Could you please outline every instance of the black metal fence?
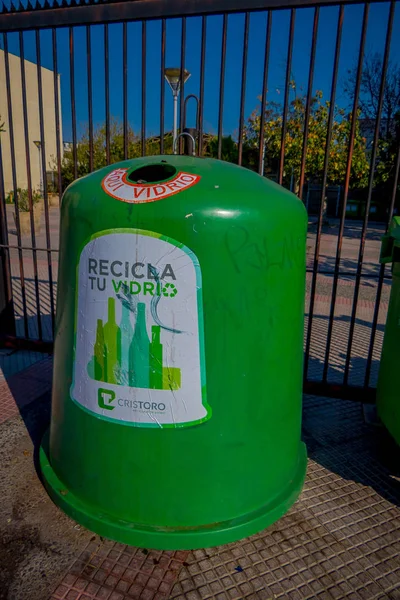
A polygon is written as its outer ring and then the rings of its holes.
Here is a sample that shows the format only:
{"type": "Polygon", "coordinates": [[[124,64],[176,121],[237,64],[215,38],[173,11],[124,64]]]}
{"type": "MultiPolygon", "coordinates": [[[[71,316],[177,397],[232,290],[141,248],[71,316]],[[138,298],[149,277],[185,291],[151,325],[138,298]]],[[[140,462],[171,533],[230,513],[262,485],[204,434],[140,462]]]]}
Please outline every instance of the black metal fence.
{"type": "Polygon", "coordinates": [[[400,13],[396,2],[369,3],[298,0],[192,0],[139,0],[110,2],[45,1],[32,4],[3,2],[0,18],[0,198],[0,236],[2,285],[0,324],[2,345],[51,351],[54,323],[58,243],[58,207],[53,205],[68,182],[105,164],[138,155],[172,152],[168,91],[164,79],[169,44],[174,44],[180,71],[180,125],[185,124],[186,114],[184,73],[189,59],[199,65],[188,90],[197,92],[197,153],[235,161],[292,188],[309,206],[309,228],[305,346],[305,388],[312,392],[373,400],[390,285],[390,273],[379,261],[380,236],[385,233],[396,209],[400,155],[400,93],[393,86],[398,42],[393,34],[400,13]],[[377,16],[383,33],[380,56],[374,59],[372,116],[367,114],[368,36],[377,16]],[[348,51],[349,37],[358,39],[355,60],[342,68],[347,74],[347,109],[337,112],[338,89],[342,90],[341,65],[348,51]],[[305,53],[304,88],[297,90],[294,71],[299,52],[305,53]],[[253,100],[258,112],[249,115],[249,88],[257,70],[260,95],[253,100]],[[320,41],[329,29],[333,34],[332,51],[321,59],[320,41]],[[235,85],[226,86],[232,64],[230,52],[240,57],[235,85]],[[323,75],[326,103],[316,94],[316,66],[323,75]],[[224,125],[232,103],[238,105],[236,128],[224,125]],[[364,177],[363,190],[356,203],[352,196],[356,178],[364,177]],[[282,70],[282,84],[273,90],[276,62],[282,70]],[[380,221],[375,220],[374,196],[379,196],[380,221]],[[38,191],[32,173],[36,170],[39,157],[40,182],[38,191]],[[284,56],[276,54],[277,39],[284,40],[284,56]],[[115,94],[120,99],[117,124],[113,108],[115,94]],[[296,38],[308,22],[299,50],[296,38]],[[392,106],[388,114],[388,95],[393,91],[392,106]],[[157,130],[150,132],[149,121],[154,125],[156,112],[157,130]],[[332,174],[337,160],[343,171],[332,174]],[[335,205],[335,215],[330,214],[330,197],[335,205]],[[317,166],[310,166],[317,147],[317,166]],[[100,96],[103,118],[98,121],[100,96]],[[321,125],[318,140],[313,128],[321,125]],[[132,92],[132,73],[136,84],[132,92]]]}

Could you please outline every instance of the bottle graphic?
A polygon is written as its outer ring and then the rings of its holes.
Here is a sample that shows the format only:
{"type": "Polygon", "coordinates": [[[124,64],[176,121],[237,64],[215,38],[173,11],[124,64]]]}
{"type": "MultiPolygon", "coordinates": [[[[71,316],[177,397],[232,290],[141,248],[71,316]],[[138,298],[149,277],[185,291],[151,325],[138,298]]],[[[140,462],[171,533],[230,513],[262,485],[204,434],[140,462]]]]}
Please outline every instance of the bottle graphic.
{"type": "Polygon", "coordinates": [[[140,302],[137,306],[137,313],[136,322],[133,339],[129,351],[129,385],[133,387],[144,388],[149,388],[150,380],[149,374],[150,370],[149,354],[150,350],[150,343],[146,326],[146,305],[140,302]]]}
{"type": "Polygon", "coordinates": [[[120,383],[123,385],[129,385],[129,350],[133,335],[133,329],[130,317],[132,313],[128,305],[122,304],[122,316],[120,324],[121,336],[121,368],[120,383]]]}
{"type": "Polygon", "coordinates": [[[104,338],[103,323],[102,319],[97,319],[96,338],[94,348],[94,379],[98,381],[103,381],[106,366],[104,338]]]}
{"type": "MultiPolygon", "coordinates": [[[[155,324],[151,328],[152,336],[151,343],[147,332],[146,317],[146,303],[138,303],[136,313],[136,322],[133,329],[131,318],[133,311],[127,303],[121,302],[122,314],[119,327],[116,322],[116,300],[110,296],[107,306],[109,320],[104,324],[102,319],[97,319],[96,335],[93,347],[93,354],[87,365],[87,372],[92,379],[124,386],[164,390],[179,390],[182,385],[180,368],[173,366],[175,361],[164,354],[164,349],[161,340],[161,326],[155,324]],[[162,363],[165,359],[167,364],[162,363]]],[[[172,346],[168,345],[170,352],[172,346]]]]}
{"type": "Polygon", "coordinates": [[[150,389],[163,389],[163,366],[162,362],[163,358],[163,347],[160,341],[160,334],[161,326],[152,326],[152,341],[150,345],[150,389]]]}
{"type": "Polygon", "coordinates": [[[115,299],[111,297],[108,300],[108,320],[103,329],[104,334],[105,354],[106,361],[105,370],[105,377],[103,380],[109,383],[115,384],[119,383],[121,366],[120,362],[121,358],[121,331],[116,322],[115,313],[115,299]]]}

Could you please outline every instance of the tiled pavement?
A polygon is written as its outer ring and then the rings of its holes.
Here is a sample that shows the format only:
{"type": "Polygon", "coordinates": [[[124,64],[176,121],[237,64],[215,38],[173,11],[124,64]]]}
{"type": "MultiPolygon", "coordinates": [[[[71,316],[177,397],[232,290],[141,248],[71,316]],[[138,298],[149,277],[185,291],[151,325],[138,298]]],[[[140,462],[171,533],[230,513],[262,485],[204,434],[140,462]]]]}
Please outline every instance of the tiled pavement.
{"type": "Polygon", "coordinates": [[[189,552],[172,552],[147,551],[107,541],[91,542],[73,565],[53,594],[52,599],[83,600],[101,599],[108,600],[140,599],[147,600],[164,600],[170,597],[172,590],[180,572],[186,563],[189,552]]]}
{"type": "MultiPolygon", "coordinates": [[[[304,436],[309,452],[308,474],[302,496],[288,514],[270,528],[241,542],[192,552],[163,552],[135,548],[105,540],[95,535],[83,538],[62,575],[52,582],[53,591],[38,600],[137,600],[266,599],[385,599],[400,599],[400,492],[399,473],[392,465],[399,461],[380,428],[366,423],[362,404],[309,396],[304,399],[304,436]]],[[[14,415],[23,397],[25,406],[50,386],[51,360],[47,359],[10,378],[17,401],[14,405],[14,415]]],[[[42,511],[50,502],[46,495],[42,493],[42,511]]],[[[27,596],[6,596],[12,600],[28,600],[27,596]]],[[[3,407],[11,405],[3,402],[0,414],[10,419],[3,407]]]]}
{"type": "Polygon", "coordinates": [[[169,597],[179,572],[182,568],[188,556],[189,552],[167,552],[145,551],[131,547],[117,545],[111,542],[105,541],[100,543],[92,542],[82,554],[64,578],[53,594],[52,599],[85,600],[93,599],[122,600],[126,598],[142,598],[146,600],[161,600],[169,597]]]}
{"type": "Polygon", "coordinates": [[[269,529],[241,542],[218,548],[195,551],[190,555],[170,596],[175,600],[196,600],[214,598],[221,600],[249,598],[270,600],[274,598],[303,600],[315,598],[327,599],[400,599],[400,481],[382,461],[380,443],[387,443],[380,430],[365,424],[361,404],[306,396],[304,404],[304,434],[310,456],[306,483],[301,497],[289,513],[269,529]]]}

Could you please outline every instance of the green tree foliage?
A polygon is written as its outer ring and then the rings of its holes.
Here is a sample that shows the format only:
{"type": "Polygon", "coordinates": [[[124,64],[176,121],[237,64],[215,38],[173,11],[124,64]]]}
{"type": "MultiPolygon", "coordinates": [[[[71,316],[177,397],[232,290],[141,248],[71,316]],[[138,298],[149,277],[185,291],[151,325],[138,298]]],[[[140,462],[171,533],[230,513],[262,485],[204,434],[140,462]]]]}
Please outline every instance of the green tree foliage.
{"type": "MultiPolygon", "coordinates": [[[[305,172],[305,180],[320,182],[322,178],[329,109],[329,103],[322,100],[322,92],[317,92],[311,102],[308,133],[305,172]]],[[[285,162],[284,183],[288,186],[292,177],[296,188],[300,175],[306,103],[305,96],[297,96],[289,105],[285,143],[285,162]]],[[[346,115],[343,109],[335,107],[329,157],[328,183],[342,184],[345,177],[351,121],[351,115],[346,115]]],[[[279,166],[282,129],[282,107],[274,102],[267,106],[265,118],[265,174],[271,176],[276,174],[279,166]]],[[[243,146],[243,165],[254,170],[258,170],[260,123],[260,113],[254,112],[249,118],[244,131],[243,146]]],[[[357,120],[351,171],[351,185],[359,187],[365,186],[368,179],[368,162],[365,150],[365,140],[360,133],[357,120]]],[[[113,119],[110,125],[110,164],[124,160],[124,143],[123,124],[113,119]]],[[[93,169],[98,169],[106,165],[106,130],[104,124],[95,130],[93,136],[93,169]]],[[[90,148],[88,130],[79,139],[76,150],[78,178],[89,173],[90,148]]],[[[221,160],[238,163],[238,144],[231,136],[224,136],[221,141],[221,160]]],[[[63,189],[74,180],[74,157],[72,148],[65,151],[62,166],[63,189]]],[[[129,127],[127,139],[128,158],[142,157],[142,140],[129,127]]],[[[203,133],[203,155],[218,158],[218,136],[203,133]]],[[[160,137],[150,137],[145,140],[145,154],[148,156],[160,154],[160,137]]],[[[172,154],[172,135],[169,131],[164,137],[164,154],[172,154]]]]}
{"type": "MultiPolygon", "coordinates": [[[[110,124],[110,164],[116,163],[124,160],[124,137],[123,124],[117,120],[112,120],[110,124]]],[[[106,150],[106,129],[105,125],[101,125],[93,132],[93,171],[105,167],[107,163],[106,150]]],[[[78,177],[82,177],[90,172],[90,153],[89,132],[88,128],[80,138],[76,146],[77,164],[78,177]]],[[[64,152],[61,170],[62,180],[62,185],[64,190],[74,179],[74,152],[72,147],[64,152]]],[[[135,135],[132,129],[128,127],[127,142],[127,150],[128,158],[136,158],[142,156],[142,141],[140,136],[135,135]]],[[[160,137],[152,137],[145,140],[145,151],[146,155],[153,155],[160,154],[160,137]]],[[[168,154],[172,152],[172,133],[166,133],[164,137],[164,153],[168,154]]]]}
{"type": "MultiPolygon", "coordinates": [[[[221,160],[230,162],[237,163],[238,159],[238,147],[236,141],[230,136],[223,136],[221,142],[221,160]]],[[[204,155],[214,158],[218,158],[218,136],[205,136],[205,140],[203,140],[204,155]]]]}
{"type": "MultiPolygon", "coordinates": [[[[311,100],[308,123],[307,144],[305,160],[305,181],[312,181],[318,184],[322,181],[330,105],[328,101],[324,101],[322,92],[318,91],[311,100]]],[[[296,192],[300,176],[306,108],[306,96],[296,96],[289,105],[285,138],[284,169],[284,183],[288,186],[292,177],[294,179],[296,192]]],[[[329,149],[328,184],[343,184],[346,171],[352,116],[345,113],[344,109],[334,106],[331,140],[329,149]]],[[[269,103],[266,108],[264,134],[265,142],[265,173],[268,177],[278,172],[282,138],[282,106],[276,103],[269,103]]],[[[369,166],[366,151],[366,140],[361,134],[357,117],[351,169],[350,185],[354,187],[362,187],[367,186],[369,166]]],[[[261,122],[261,115],[256,110],[249,118],[244,133],[244,142],[250,162],[254,162],[255,154],[258,159],[258,150],[261,122]]]]}
{"type": "Polygon", "coordinates": [[[374,180],[375,184],[386,187],[387,185],[392,186],[395,175],[395,166],[399,149],[400,133],[400,111],[393,117],[392,126],[384,138],[379,139],[378,144],[378,149],[375,176],[374,180]]]}
{"type": "MultiPolygon", "coordinates": [[[[28,189],[17,188],[17,199],[18,209],[22,212],[29,212],[30,208],[29,195],[28,189]]],[[[31,194],[32,204],[33,206],[39,202],[42,197],[39,191],[33,190],[32,189],[31,194]]],[[[6,204],[15,204],[14,192],[10,191],[6,198],[6,204]]]]}
{"type": "MultiPolygon", "coordinates": [[[[110,165],[124,160],[124,137],[123,124],[117,120],[112,120],[110,124],[110,165]]],[[[93,136],[93,171],[106,166],[106,128],[104,124],[95,129],[93,136]]],[[[78,178],[90,173],[90,153],[89,132],[87,128],[78,141],[76,147],[78,178]]],[[[72,146],[67,151],[65,149],[61,169],[63,190],[74,180],[74,154],[72,146]]],[[[140,136],[135,135],[132,129],[128,127],[127,144],[127,154],[129,159],[142,156],[142,141],[140,136]]],[[[237,144],[230,135],[222,138],[222,160],[237,162],[237,144]]],[[[203,155],[215,158],[218,156],[218,137],[204,132],[203,137],[203,155]]],[[[155,136],[145,139],[145,156],[159,155],[161,151],[160,136],[155,136]]],[[[171,132],[165,132],[164,137],[164,154],[171,154],[173,137],[171,132]]],[[[57,169],[55,158],[53,158],[54,168],[57,169]]]]}

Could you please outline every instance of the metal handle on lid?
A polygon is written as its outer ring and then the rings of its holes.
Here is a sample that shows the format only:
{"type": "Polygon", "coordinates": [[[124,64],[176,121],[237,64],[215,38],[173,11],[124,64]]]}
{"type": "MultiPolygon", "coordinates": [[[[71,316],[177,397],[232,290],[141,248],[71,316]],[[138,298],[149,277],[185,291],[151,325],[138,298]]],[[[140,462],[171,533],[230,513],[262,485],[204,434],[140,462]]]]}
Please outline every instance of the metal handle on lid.
{"type": "Polygon", "coordinates": [[[187,136],[190,138],[191,138],[193,145],[193,150],[192,155],[195,156],[195,139],[192,135],[187,132],[181,132],[176,138],[174,142],[173,149],[173,153],[176,154],[177,154],[177,143],[180,137],[183,136],[187,136]]]}

